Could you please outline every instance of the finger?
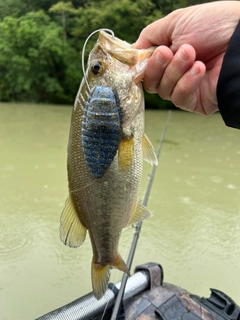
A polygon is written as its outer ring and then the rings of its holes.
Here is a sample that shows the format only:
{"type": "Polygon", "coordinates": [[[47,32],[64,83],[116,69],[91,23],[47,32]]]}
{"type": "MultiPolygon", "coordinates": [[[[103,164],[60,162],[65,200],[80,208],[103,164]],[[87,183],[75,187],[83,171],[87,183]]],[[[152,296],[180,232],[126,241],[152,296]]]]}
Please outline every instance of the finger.
{"type": "Polygon", "coordinates": [[[171,61],[167,66],[158,87],[158,93],[163,99],[170,100],[171,98],[172,93],[179,80],[193,65],[195,60],[196,55],[195,51],[193,47],[187,44],[183,45],[182,45],[173,57],[171,61]]]}
{"type": "Polygon", "coordinates": [[[142,30],[134,46],[135,48],[139,49],[148,48],[152,46],[157,46],[161,45],[170,46],[172,42],[171,38],[174,26],[174,23],[175,19],[169,15],[150,24],[142,30]]]}
{"type": "Polygon", "coordinates": [[[206,68],[204,64],[200,61],[196,61],[190,69],[180,78],[175,87],[173,91],[171,96],[171,100],[173,104],[182,109],[189,111],[201,113],[206,114],[205,110],[203,109],[200,94],[200,86],[203,79],[206,73],[206,68]]]}
{"type": "Polygon", "coordinates": [[[144,78],[144,86],[146,90],[150,93],[157,93],[157,88],[167,66],[173,57],[173,53],[172,52],[169,48],[164,46],[159,46],[161,47],[156,48],[153,54],[149,60],[145,71],[144,78]]]}

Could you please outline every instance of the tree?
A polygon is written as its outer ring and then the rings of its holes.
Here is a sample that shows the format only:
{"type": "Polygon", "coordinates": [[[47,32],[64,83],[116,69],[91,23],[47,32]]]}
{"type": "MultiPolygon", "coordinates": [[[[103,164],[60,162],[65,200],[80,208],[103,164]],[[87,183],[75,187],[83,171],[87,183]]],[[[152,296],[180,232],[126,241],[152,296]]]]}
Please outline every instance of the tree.
{"type": "Polygon", "coordinates": [[[26,12],[27,5],[26,4],[26,3],[20,0],[0,0],[0,21],[1,21],[7,16],[17,17],[26,12]]]}
{"type": "Polygon", "coordinates": [[[151,0],[135,0],[137,1],[127,0],[116,1],[108,0],[104,0],[100,1],[91,1],[84,6],[79,8],[79,14],[77,19],[76,17],[76,25],[73,31],[73,36],[82,39],[86,38],[92,31],[103,27],[111,29],[115,32],[116,36],[130,42],[135,41],[141,30],[145,26],[156,17],[161,18],[163,14],[158,10],[157,10],[151,0]]]}
{"type": "Polygon", "coordinates": [[[70,14],[74,15],[78,13],[78,10],[77,10],[73,7],[72,2],[65,2],[61,1],[51,6],[49,10],[50,13],[56,13],[61,15],[61,20],[63,32],[63,37],[65,43],[67,39],[66,22],[66,16],[70,14]]]}
{"type": "Polygon", "coordinates": [[[3,20],[6,16],[19,17],[24,15],[29,12],[34,11],[44,10],[46,12],[52,5],[58,1],[59,0],[0,0],[0,21],[4,21],[3,20]]]}
{"type": "Polygon", "coordinates": [[[66,48],[61,38],[61,28],[55,23],[50,21],[50,18],[42,11],[28,13],[20,18],[7,17],[0,24],[0,32],[1,36],[0,47],[0,71],[2,75],[0,79],[0,99],[6,101],[13,100],[43,102],[41,101],[58,102],[60,101],[65,102],[69,100],[64,91],[63,83],[65,79],[65,73],[67,69],[64,60],[66,51],[69,55],[69,48],[66,48]]]}

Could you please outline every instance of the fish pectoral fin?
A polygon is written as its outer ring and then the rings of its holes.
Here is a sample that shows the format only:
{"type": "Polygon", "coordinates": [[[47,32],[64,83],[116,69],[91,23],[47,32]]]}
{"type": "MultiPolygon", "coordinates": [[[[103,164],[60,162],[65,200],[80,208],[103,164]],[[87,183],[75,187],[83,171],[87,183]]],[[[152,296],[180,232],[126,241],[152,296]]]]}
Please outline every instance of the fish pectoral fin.
{"type": "Polygon", "coordinates": [[[118,158],[119,168],[121,169],[125,169],[132,165],[134,154],[134,137],[132,136],[133,137],[125,138],[122,137],[119,145],[118,152],[118,158]]]}
{"type": "Polygon", "coordinates": [[[155,152],[151,142],[145,133],[142,138],[142,145],[143,155],[143,159],[152,165],[158,165],[158,160],[155,152]]]}
{"type": "Polygon", "coordinates": [[[92,263],[92,284],[94,296],[95,296],[97,300],[101,299],[105,292],[106,292],[110,275],[110,270],[109,272],[110,267],[115,267],[120,270],[124,272],[130,277],[130,273],[125,263],[120,254],[117,254],[113,261],[112,261],[108,264],[103,264],[95,262],[93,258],[92,263]]]}
{"type": "Polygon", "coordinates": [[[132,216],[131,216],[129,221],[127,225],[128,226],[140,221],[141,221],[148,218],[152,216],[152,215],[144,205],[138,200],[138,201],[133,212],[132,216]]]}
{"type": "Polygon", "coordinates": [[[78,215],[74,207],[74,205],[70,196],[69,195],[66,201],[65,206],[60,219],[60,237],[62,241],[64,244],[69,246],[70,247],[77,247],[81,245],[84,241],[86,236],[87,230],[80,220],[78,215]]]}

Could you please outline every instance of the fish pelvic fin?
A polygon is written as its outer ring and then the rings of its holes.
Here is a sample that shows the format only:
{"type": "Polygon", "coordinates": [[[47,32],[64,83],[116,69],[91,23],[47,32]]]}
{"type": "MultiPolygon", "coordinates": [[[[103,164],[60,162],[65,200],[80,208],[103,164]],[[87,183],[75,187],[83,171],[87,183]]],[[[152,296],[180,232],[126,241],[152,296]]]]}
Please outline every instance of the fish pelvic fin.
{"type": "Polygon", "coordinates": [[[150,140],[149,139],[145,133],[142,138],[142,145],[143,155],[143,159],[152,165],[154,165],[153,164],[157,166],[158,164],[158,160],[152,144],[150,140]]]}
{"type": "Polygon", "coordinates": [[[87,230],[80,220],[80,219],[76,211],[72,200],[70,195],[69,195],[66,201],[65,206],[60,219],[60,238],[62,242],[70,247],[75,247],[75,248],[81,245],[84,241],[86,236],[87,230]]]}
{"type": "Polygon", "coordinates": [[[148,218],[152,216],[152,215],[144,205],[138,200],[138,201],[135,206],[134,210],[131,216],[127,225],[128,226],[140,221],[141,221],[148,218]]]}
{"type": "Polygon", "coordinates": [[[92,263],[92,271],[91,269],[92,277],[92,284],[94,296],[95,296],[97,300],[100,300],[105,293],[107,289],[108,283],[110,276],[110,269],[111,267],[115,267],[120,270],[124,272],[130,277],[130,273],[125,263],[119,253],[117,255],[114,259],[110,264],[103,264],[95,262],[93,258],[92,263]]]}
{"type": "Polygon", "coordinates": [[[124,170],[125,169],[129,167],[132,163],[134,155],[134,138],[133,136],[128,139],[122,137],[119,145],[118,152],[118,158],[119,168],[124,170]]]}

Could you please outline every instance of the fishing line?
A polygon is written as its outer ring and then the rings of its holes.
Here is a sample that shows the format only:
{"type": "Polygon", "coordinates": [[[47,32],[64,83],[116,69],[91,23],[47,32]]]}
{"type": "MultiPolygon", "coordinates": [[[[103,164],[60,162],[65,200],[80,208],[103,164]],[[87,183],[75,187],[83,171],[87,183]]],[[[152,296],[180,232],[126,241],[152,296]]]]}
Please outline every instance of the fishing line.
{"type": "MultiPolygon", "coordinates": [[[[111,319],[112,320],[117,320],[120,308],[124,293],[125,287],[127,282],[128,276],[124,273],[123,277],[122,278],[121,284],[117,297],[112,314],[111,319]]],[[[143,222],[141,221],[139,222],[138,222],[132,243],[127,262],[126,265],[130,271],[131,267],[138,240],[140,234],[141,228],[143,222]]],[[[164,139],[169,123],[171,116],[171,109],[170,111],[169,109],[167,118],[160,139],[159,145],[156,153],[157,159],[159,159],[164,139]]],[[[151,173],[149,177],[149,180],[145,194],[143,204],[145,206],[147,205],[153,181],[157,166],[155,165],[154,164],[151,173]]]]}
{"type": "Polygon", "coordinates": [[[90,38],[96,33],[102,31],[109,32],[112,36],[113,40],[115,36],[113,31],[110,29],[104,28],[100,28],[102,29],[98,29],[94,31],[89,35],[85,41],[84,46],[83,44],[82,55],[82,68],[83,74],[88,91],[90,92],[90,88],[87,80],[85,69],[85,61],[84,63],[85,49],[87,44],[90,38]]]}

